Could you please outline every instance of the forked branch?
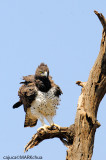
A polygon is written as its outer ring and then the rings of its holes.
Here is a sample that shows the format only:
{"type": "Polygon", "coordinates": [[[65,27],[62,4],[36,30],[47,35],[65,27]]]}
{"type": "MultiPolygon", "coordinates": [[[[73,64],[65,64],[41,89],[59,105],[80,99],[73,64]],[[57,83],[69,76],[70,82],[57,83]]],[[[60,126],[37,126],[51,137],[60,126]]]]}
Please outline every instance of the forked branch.
{"type": "Polygon", "coordinates": [[[27,149],[30,149],[34,147],[35,146],[36,146],[41,142],[46,139],[55,138],[57,137],[58,138],[67,146],[71,145],[73,142],[74,137],[75,133],[74,129],[74,125],[69,126],[71,127],[60,127],[60,131],[58,128],[50,128],[52,127],[47,128],[47,130],[45,131],[42,129],[35,134],[34,134],[32,138],[29,142],[25,147],[24,153],[25,152],[29,150],[27,149]]]}

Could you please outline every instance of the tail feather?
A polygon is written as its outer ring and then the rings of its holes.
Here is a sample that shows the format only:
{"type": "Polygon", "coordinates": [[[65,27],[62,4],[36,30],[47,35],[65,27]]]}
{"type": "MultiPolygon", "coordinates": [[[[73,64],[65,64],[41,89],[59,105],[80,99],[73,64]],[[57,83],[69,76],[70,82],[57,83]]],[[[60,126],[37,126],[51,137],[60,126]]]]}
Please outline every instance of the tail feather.
{"type": "Polygon", "coordinates": [[[19,101],[13,105],[13,109],[20,107],[22,104],[23,103],[19,101]]]}
{"type": "Polygon", "coordinates": [[[33,119],[29,118],[28,114],[26,114],[25,119],[24,127],[34,127],[37,123],[38,120],[35,118],[33,119]]]}

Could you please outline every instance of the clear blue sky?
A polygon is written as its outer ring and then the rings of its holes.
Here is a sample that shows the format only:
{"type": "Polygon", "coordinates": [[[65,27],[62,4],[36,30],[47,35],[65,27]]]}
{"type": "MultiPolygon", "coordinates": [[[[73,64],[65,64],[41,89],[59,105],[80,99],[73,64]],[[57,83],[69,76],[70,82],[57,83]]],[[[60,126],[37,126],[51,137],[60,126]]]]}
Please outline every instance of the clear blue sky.
{"type": "MultiPolygon", "coordinates": [[[[0,141],[0,159],[7,155],[31,155],[42,156],[44,160],[50,160],[59,159],[64,160],[66,156],[66,152],[67,148],[57,139],[46,140],[26,153],[24,153],[24,147],[41,124],[38,122],[37,126],[33,128],[24,128],[24,124],[25,114],[22,107],[15,110],[11,109],[13,104],[18,101],[18,97],[17,93],[20,86],[19,83],[24,75],[34,74],[36,67],[42,62],[48,64],[53,79],[61,88],[64,94],[61,97],[61,104],[54,119],[54,122],[62,126],[68,126],[74,123],[75,116],[77,107],[77,103],[81,90],[82,89],[75,84],[76,80],[87,81],[89,73],[94,63],[99,52],[102,32],[102,26],[93,11],[96,10],[103,13],[106,18],[106,0],[91,0],[87,1],[83,0],[33,0],[0,0],[0,75],[1,106],[0,104],[1,110],[0,120],[1,124],[0,141]]],[[[100,105],[98,113],[98,120],[101,124],[101,127],[96,132],[94,150],[92,160],[106,160],[106,98],[105,96],[100,105]]]]}

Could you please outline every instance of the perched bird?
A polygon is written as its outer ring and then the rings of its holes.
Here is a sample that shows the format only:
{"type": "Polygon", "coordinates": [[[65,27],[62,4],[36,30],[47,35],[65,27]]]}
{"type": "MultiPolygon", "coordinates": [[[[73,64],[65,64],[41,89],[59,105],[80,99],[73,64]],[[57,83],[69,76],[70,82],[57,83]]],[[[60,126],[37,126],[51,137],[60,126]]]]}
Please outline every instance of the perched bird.
{"type": "Polygon", "coordinates": [[[59,127],[58,125],[54,124],[53,119],[53,118],[56,114],[57,105],[59,105],[60,99],[61,98],[59,98],[62,93],[62,92],[59,86],[54,83],[51,76],[49,76],[49,71],[48,66],[43,63],[41,63],[36,70],[35,75],[24,76],[23,79],[25,81],[21,82],[22,86],[19,89],[18,94],[19,98],[20,98],[18,102],[13,105],[13,108],[17,108],[21,106],[23,103],[24,109],[25,113],[26,111],[24,127],[32,127],[36,125],[39,118],[40,122],[41,120],[42,127],[41,126],[38,130],[42,128],[45,130],[48,126],[45,124],[44,119],[45,117],[48,122],[49,122],[50,126],[54,126],[59,127]]]}

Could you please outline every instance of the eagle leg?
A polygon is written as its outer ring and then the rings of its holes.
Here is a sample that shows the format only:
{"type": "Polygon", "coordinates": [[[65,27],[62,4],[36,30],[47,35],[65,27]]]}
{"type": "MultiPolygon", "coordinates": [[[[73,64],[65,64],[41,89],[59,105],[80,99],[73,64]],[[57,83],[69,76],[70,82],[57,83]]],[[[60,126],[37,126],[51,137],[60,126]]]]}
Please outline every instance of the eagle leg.
{"type": "Polygon", "coordinates": [[[43,130],[47,131],[47,128],[49,128],[49,126],[45,124],[44,119],[44,117],[42,116],[40,116],[39,119],[41,122],[42,126],[36,130],[38,131],[42,129],[45,129],[43,130]]]}
{"type": "Polygon", "coordinates": [[[49,122],[50,126],[53,126],[54,123],[52,119],[52,116],[47,116],[45,117],[48,122],[49,122]]]}
{"type": "Polygon", "coordinates": [[[60,130],[60,126],[56,124],[55,125],[52,119],[52,116],[48,116],[44,118],[46,118],[46,119],[49,123],[51,127],[51,128],[55,128],[53,127],[58,128],[58,130],[60,130]]]}

